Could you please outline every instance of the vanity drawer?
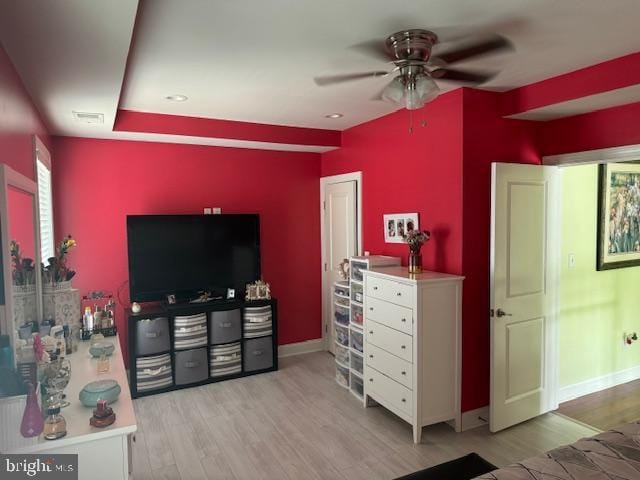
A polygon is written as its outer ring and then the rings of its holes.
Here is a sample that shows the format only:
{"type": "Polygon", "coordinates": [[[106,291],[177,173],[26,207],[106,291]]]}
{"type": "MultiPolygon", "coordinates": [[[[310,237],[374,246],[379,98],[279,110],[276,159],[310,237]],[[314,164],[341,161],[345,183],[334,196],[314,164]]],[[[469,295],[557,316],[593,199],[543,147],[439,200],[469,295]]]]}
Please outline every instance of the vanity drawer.
{"type": "Polygon", "coordinates": [[[137,355],[149,355],[168,351],[170,348],[169,320],[165,317],[136,320],[136,351],[137,355]]]}
{"type": "Polygon", "coordinates": [[[413,313],[412,309],[394,304],[374,298],[368,297],[366,301],[366,317],[377,322],[407,334],[412,335],[413,331],[413,313]]]}
{"type": "Polygon", "coordinates": [[[414,300],[414,286],[404,284],[395,281],[368,275],[366,283],[367,283],[366,292],[367,296],[376,298],[407,307],[412,307],[414,300]]]}
{"type": "Polygon", "coordinates": [[[201,348],[197,349],[189,350],[175,352],[175,385],[184,385],[203,381],[207,379],[209,375],[209,368],[206,348],[201,348]]]}
{"type": "Polygon", "coordinates": [[[244,350],[243,354],[244,360],[244,372],[261,370],[273,367],[273,352],[272,337],[268,337],[264,337],[246,340],[244,344],[244,350]]]}
{"type": "Polygon", "coordinates": [[[413,390],[413,383],[412,378],[413,368],[412,364],[385,351],[371,344],[367,344],[367,350],[366,361],[367,365],[384,374],[408,388],[413,390]]]}
{"type": "Polygon", "coordinates": [[[241,337],[242,323],[241,309],[233,309],[235,310],[217,311],[209,312],[209,340],[210,344],[224,344],[239,341],[241,337]]]}
{"type": "Polygon", "coordinates": [[[371,320],[367,320],[365,329],[366,333],[367,348],[372,344],[386,351],[411,363],[413,359],[412,356],[412,346],[413,338],[409,335],[402,333],[371,320]]]}
{"type": "Polygon", "coordinates": [[[366,385],[367,393],[371,395],[383,405],[387,403],[408,415],[412,417],[412,391],[404,386],[372,368],[368,368],[365,381],[366,385]]]}

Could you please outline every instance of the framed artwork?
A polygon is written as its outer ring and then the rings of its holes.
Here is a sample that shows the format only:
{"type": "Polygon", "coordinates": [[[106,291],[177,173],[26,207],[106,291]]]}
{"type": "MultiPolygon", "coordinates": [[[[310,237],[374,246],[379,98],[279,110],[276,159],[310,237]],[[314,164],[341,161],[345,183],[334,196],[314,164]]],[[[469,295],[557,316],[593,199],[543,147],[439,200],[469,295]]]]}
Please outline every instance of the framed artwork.
{"type": "Polygon", "coordinates": [[[597,270],[603,270],[640,266],[640,164],[633,163],[600,164],[599,172],[598,217],[597,254],[597,270]]]}
{"type": "Polygon", "coordinates": [[[385,243],[404,243],[404,237],[407,232],[411,230],[419,230],[419,220],[418,213],[400,213],[398,214],[384,214],[383,217],[385,243]]]}

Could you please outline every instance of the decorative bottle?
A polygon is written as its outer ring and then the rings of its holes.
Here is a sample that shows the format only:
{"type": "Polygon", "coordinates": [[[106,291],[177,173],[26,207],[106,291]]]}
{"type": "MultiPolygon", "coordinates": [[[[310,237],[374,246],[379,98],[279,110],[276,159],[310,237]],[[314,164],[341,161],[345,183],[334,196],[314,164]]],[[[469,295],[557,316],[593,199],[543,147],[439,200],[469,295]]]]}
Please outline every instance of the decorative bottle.
{"type": "Polygon", "coordinates": [[[38,436],[43,430],[44,425],[42,413],[39,406],[35,387],[33,384],[29,384],[29,389],[26,406],[23,415],[20,431],[22,436],[26,438],[38,436]]]}

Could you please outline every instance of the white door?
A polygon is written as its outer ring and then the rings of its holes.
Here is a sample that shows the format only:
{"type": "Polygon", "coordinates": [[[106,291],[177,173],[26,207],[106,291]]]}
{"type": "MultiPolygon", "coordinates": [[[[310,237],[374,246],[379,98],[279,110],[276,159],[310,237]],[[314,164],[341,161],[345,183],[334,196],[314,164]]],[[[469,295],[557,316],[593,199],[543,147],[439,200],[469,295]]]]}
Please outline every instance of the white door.
{"type": "Polygon", "coordinates": [[[555,408],[553,395],[555,376],[549,374],[554,362],[549,362],[555,333],[553,303],[555,292],[555,262],[558,245],[556,214],[560,207],[557,189],[557,167],[495,163],[492,172],[491,307],[490,317],[491,345],[491,376],[490,431],[495,432],[539,415],[555,408]]]}
{"type": "Polygon", "coordinates": [[[323,276],[324,288],[323,318],[328,350],[334,353],[333,306],[333,283],[339,280],[338,267],[343,260],[357,254],[357,222],[357,188],[356,181],[346,181],[337,183],[326,183],[324,193],[324,272],[323,276]]]}

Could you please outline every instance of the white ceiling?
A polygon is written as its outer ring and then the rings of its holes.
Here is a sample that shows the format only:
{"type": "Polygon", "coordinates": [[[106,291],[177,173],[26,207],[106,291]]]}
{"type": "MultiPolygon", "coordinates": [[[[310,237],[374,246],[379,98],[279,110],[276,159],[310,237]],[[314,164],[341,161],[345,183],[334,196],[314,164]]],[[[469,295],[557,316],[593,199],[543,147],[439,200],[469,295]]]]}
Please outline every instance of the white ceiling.
{"type": "MultiPolygon", "coordinates": [[[[322,89],[314,84],[313,76],[377,69],[385,65],[365,57],[348,47],[405,28],[430,27],[437,32],[496,31],[510,37],[517,50],[512,54],[483,59],[467,66],[503,69],[485,88],[507,90],[640,50],[640,0],[388,0],[266,0],[143,0],[124,82],[123,78],[137,5],[137,0],[19,0],[0,0],[0,39],[54,133],[65,135],[117,137],[122,133],[111,131],[117,107],[131,110],[341,130],[391,112],[394,106],[369,100],[385,85],[385,79],[375,79],[322,89]],[[72,120],[72,110],[105,113],[105,125],[80,125],[72,120]],[[185,94],[190,99],[182,104],[165,100],[166,95],[185,94]],[[337,120],[325,119],[324,114],[342,112],[344,117],[337,120]]],[[[455,88],[455,84],[440,84],[445,89],[455,88]]]]}

